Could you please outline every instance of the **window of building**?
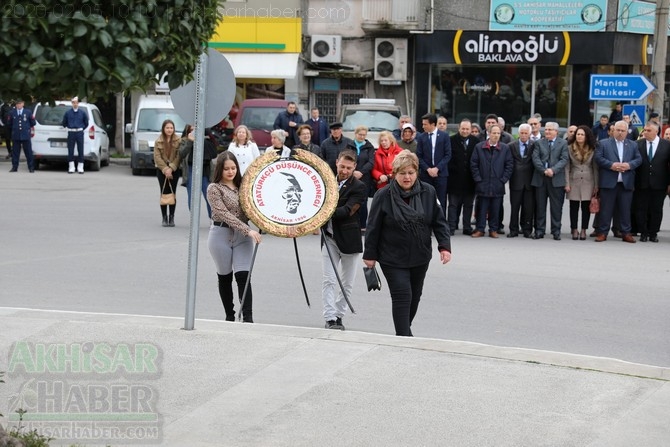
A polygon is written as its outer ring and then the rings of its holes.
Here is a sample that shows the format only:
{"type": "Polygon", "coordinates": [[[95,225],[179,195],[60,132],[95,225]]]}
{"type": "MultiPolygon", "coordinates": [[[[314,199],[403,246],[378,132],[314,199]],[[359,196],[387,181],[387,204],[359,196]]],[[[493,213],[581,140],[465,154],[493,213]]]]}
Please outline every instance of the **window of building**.
{"type": "Polygon", "coordinates": [[[317,78],[313,80],[313,87],[310,102],[313,107],[319,108],[320,114],[329,123],[336,122],[339,118],[342,105],[353,104],[357,104],[360,98],[365,97],[366,80],[357,78],[317,78]]]}

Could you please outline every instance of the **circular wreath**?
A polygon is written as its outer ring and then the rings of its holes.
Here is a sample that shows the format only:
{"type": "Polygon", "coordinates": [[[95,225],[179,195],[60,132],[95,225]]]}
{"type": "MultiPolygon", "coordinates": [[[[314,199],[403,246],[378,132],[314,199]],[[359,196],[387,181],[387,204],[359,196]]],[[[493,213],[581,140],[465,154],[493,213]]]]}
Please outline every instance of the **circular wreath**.
{"type": "MultiPolygon", "coordinates": [[[[280,159],[278,152],[269,147],[264,155],[254,160],[247,169],[243,177],[240,189],[240,204],[247,217],[259,228],[265,232],[280,237],[299,237],[310,233],[324,225],[331,217],[337,206],[339,196],[338,191],[338,183],[329,165],[319,157],[309,151],[298,149],[292,150],[290,159],[280,159]],[[310,217],[298,223],[284,223],[270,216],[259,207],[256,199],[260,194],[264,182],[267,178],[267,172],[276,168],[295,166],[300,168],[301,166],[293,162],[307,165],[317,173],[312,173],[312,178],[316,181],[321,179],[324,191],[322,199],[318,199],[313,202],[319,202],[318,210],[310,217]]],[[[282,199],[281,193],[275,189],[271,191],[277,196],[277,201],[282,199]]],[[[292,175],[284,174],[286,180],[290,182],[292,175]]]]}

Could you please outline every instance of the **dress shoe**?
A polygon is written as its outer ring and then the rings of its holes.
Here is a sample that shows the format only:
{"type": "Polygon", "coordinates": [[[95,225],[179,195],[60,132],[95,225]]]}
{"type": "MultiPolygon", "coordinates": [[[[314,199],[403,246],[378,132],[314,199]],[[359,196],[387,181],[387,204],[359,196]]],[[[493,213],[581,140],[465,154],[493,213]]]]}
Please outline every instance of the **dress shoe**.
{"type": "Polygon", "coordinates": [[[597,237],[598,235],[597,231],[594,230],[592,233],[590,233],[589,237],[597,237]]]}
{"type": "Polygon", "coordinates": [[[499,234],[502,235],[506,234],[505,233],[504,229],[500,229],[496,232],[499,234]]]}
{"type": "Polygon", "coordinates": [[[544,234],[542,233],[536,233],[533,237],[533,239],[540,239],[544,238],[544,234]]]}
{"type": "Polygon", "coordinates": [[[560,234],[554,234],[553,237],[554,240],[559,241],[561,240],[561,238],[560,234]]]}
{"type": "Polygon", "coordinates": [[[596,237],[595,241],[598,242],[602,242],[607,240],[607,236],[603,234],[598,234],[596,237]]]}
{"type": "Polygon", "coordinates": [[[515,231],[511,231],[509,232],[511,233],[507,234],[507,238],[511,238],[518,237],[519,233],[515,231]]]}
{"type": "Polygon", "coordinates": [[[582,229],[579,236],[579,240],[586,240],[586,230],[582,229]]]}
{"type": "Polygon", "coordinates": [[[494,231],[490,231],[489,233],[489,237],[494,238],[499,238],[498,232],[494,231]]]}
{"type": "Polygon", "coordinates": [[[655,235],[650,235],[649,237],[649,241],[651,242],[658,243],[659,241],[658,237],[655,235]]]}
{"type": "Polygon", "coordinates": [[[463,229],[463,235],[471,235],[473,234],[473,230],[471,229],[463,229]]]}
{"type": "Polygon", "coordinates": [[[11,168],[9,172],[17,172],[17,169],[15,168],[11,168]]]}
{"type": "Polygon", "coordinates": [[[30,174],[31,173],[34,173],[36,171],[33,169],[29,169],[30,174]]]}
{"type": "Polygon", "coordinates": [[[455,230],[451,229],[449,230],[450,236],[454,236],[455,234],[455,230]]]}
{"type": "Polygon", "coordinates": [[[632,235],[628,234],[622,234],[622,239],[624,242],[631,243],[635,243],[636,241],[632,235]]]}
{"type": "Polygon", "coordinates": [[[484,234],[483,232],[476,230],[478,231],[473,232],[471,235],[472,238],[479,238],[485,235],[484,234]]]}
{"type": "Polygon", "coordinates": [[[618,230],[613,230],[613,233],[614,237],[618,238],[622,238],[622,233],[618,230]]]}
{"type": "Polygon", "coordinates": [[[650,239],[649,238],[647,234],[642,234],[640,237],[639,241],[642,242],[646,242],[650,239]]]}
{"type": "Polygon", "coordinates": [[[532,233],[530,232],[524,232],[523,235],[524,238],[532,238],[532,233]]]}
{"type": "Polygon", "coordinates": [[[579,236],[579,231],[575,229],[573,229],[572,232],[572,240],[578,240],[579,236]]]}

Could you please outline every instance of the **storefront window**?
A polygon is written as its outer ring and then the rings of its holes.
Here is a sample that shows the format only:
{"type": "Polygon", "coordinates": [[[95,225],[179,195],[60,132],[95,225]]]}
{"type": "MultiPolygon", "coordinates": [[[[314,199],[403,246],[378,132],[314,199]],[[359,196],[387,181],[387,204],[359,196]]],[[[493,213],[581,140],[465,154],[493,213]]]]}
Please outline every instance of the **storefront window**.
{"type": "Polygon", "coordinates": [[[503,118],[513,128],[524,122],[534,113],[540,113],[545,121],[557,121],[561,127],[567,127],[569,106],[569,77],[567,67],[516,65],[466,66],[443,64],[436,64],[432,66],[431,112],[447,116],[452,131],[464,117],[483,125],[487,114],[494,113],[503,118]]]}

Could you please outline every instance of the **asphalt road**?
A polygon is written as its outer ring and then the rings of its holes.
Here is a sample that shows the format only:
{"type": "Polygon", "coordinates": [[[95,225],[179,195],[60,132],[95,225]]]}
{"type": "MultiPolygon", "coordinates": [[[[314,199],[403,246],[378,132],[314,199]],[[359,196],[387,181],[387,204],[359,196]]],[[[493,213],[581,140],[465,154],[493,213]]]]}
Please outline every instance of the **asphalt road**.
{"type": "MultiPolygon", "coordinates": [[[[563,240],[475,239],[458,234],[453,239],[453,261],[444,267],[435,258],[429,270],[423,297],[412,331],[417,336],[608,357],[665,367],[670,366],[670,216],[666,217],[659,243],[626,244],[615,238],[603,243],[569,240],[568,201],[564,207],[563,240]]],[[[44,167],[34,174],[28,174],[23,163],[18,173],[9,173],[9,163],[0,163],[0,306],[149,315],[185,316],[189,241],[189,220],[185,188],[179,188],[176,228],[161,228],[158,181],[152,176],[133,177],[128,166],[112,165],[99,172],[68,175],[62,167],[44,167]]],[[[292,241],[265,235],[260,246],[254,272],[254,318],[257,323],[323,327],[320,293],[321,263],[318,235],[297,239],[311,305],[308,309],[299,281],[292,241]]],[[[357,313],[344,318],[348,330],[393,334],[389,296],[385,283],[381,292],[367,293],[361,273],[354,290],[353,305],[357,313]]],[[[224,313],[217,292],[215,268],[207,249],[208,219],[203,205],[201,218],[195,319],[223,319],[224,313]]]]}

